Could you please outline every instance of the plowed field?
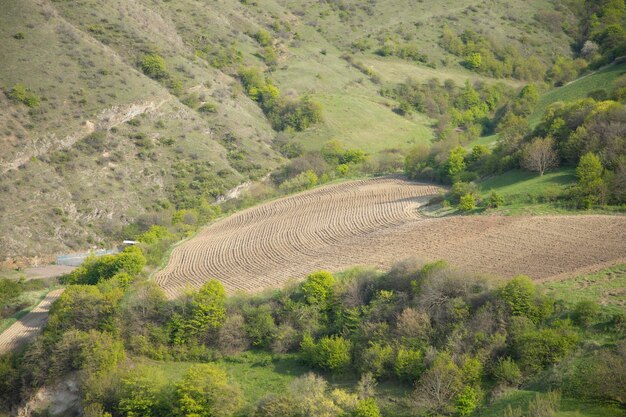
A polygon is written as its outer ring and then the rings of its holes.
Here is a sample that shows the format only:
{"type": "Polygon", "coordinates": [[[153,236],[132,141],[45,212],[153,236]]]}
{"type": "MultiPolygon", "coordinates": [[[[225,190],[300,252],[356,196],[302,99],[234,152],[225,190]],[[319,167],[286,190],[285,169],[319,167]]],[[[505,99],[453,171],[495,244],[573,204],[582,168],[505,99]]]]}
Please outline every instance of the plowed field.
{"type": "Polygon", "coordinates": [[[332,185],[253,207],[210,225],[195,237],[175,248],[167,266],[154,277],[170,297],[174,297],[187,287],[199,287],[210,278],[218,278],[229,291],[256,291],[281,284],[292,278],[301,278],[309,272],[319,269],[335,271],[354,265],[369,265],[384,268],[403,258],[414,256],[427,260],[444,259],[464,269],[507,276],[523,273],[537,279],[542,279],[599,268],[626,258],[626,217],[589,215],[516,217],[494,216],[458,216],[442,218],[424,218],[416,210],[440,190],[435,186],[415,183],[393,178],[380,178],[332,185]]]}

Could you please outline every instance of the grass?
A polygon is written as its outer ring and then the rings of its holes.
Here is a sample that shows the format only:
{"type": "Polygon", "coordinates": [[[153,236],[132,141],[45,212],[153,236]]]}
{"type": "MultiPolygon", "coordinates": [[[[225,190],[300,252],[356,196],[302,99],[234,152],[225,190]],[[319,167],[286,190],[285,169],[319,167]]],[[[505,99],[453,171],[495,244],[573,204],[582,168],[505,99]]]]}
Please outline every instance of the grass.
{"type": "Polygon", "coordinates": [[[23,292],[12,304],[15,305],[22,305],[26,306],[13,314],[13,315],[0,319],[0,333],[2,332],[26,315],[42,301],[48,293],[54,289],[53,287],[40,290],[23,292]]]}
{"type": "MultiPolygon", "coordinates": [[[[626,416],[626,410],[613,405],[588,402],[585,402],[578,399],[561,398],[560,409],[554,417],[621,417],[626,416]]],[[[513,390],[488,405],[481,410],[478,415],[482,417],[502,417],[509,405],[513,408],[520,407],[525,411],[529,402],[539,392],[526,390],[513,390]]]]}
{"type": "Polygon", "coordinates": [[[361,149],[369,153],[374,153],[385,149],[400,148],[406,148],[417,143],[429,143],[432,137],[432,131],[426,126],[428,122],[426,117],[417,114],[411,119],[400,116],[392,112],[391,108],[384,105],[384,101],[362,96],[333,94],[316,97],[323,107],[324,125],[302,133],[297,137],[305,149],[319,149],[327,140],[338,139],[349,147],[361,149]]]}
{"type": "Polygon", "coordinates": [[[610,91],[612,85],[616,79],[626,73],[626,62],[608,66],[598,71],[578,79],[561,87],[552,90],[542,95],[533,113],[529,118],[529,123],[533,126],[539,123],[547,107],[551,104],[558,101],[570,101],[586,98],[590,92],[598,90],[610,91]]]}
{"type": "Polygon", "coordinates": [[[553,214],[565,212],[566,210],[555,205],[554,201],[565,193],[568,187],[575,182],[574,168],[561,168],[540,176],[536,173],[519,170],[512,170],[491,178],[478,182],[479,191],[484,199],[494,190],[504,198],[504,205],[497,209],[506,214],[553,214]]]}
{"type": "Polygon", "coordinates": [[[547,282],[542,285],[549,294],[558,300],[561,300],[571,305],[580,301],[589,300],[595,301],[599,303],[603,312],[610,314],[623,312],[626,307],[626,264],[621,264],[595,273],[580,276],[565,280],[552,282],[547,282]]]}
{"type": "MultiPolygon", "coordinates": [[[[232,381],[236,382],[243,392],[244,406],[238,415],[242,417],[249,415],[254,404],[266,395],[283,393],[288,389],[290,382],[300,376],[307,374],[311,370],[302,363],[296,354],[277,354],[273,355],[262,352],[249,351],[238,355],[214,362],[225,369],[232,381]]],[[[390,411],[395,415],[402,415],[401,399],[408,393],[408,389],[400,384],[391,382],[385,382],[377,385],[377,397],[382,408],[390,411]]],[[[195,362],[163,362],[150,360],[141,358],[142,363],[155,367],[163,371],[169,381],[178,381],[195,362]]],[[[353,392],[357,382],[356,375],[352,374],[341,376],[334,376],[322,374],[329,384],[329,388],[339,388],[353,392]]]]}

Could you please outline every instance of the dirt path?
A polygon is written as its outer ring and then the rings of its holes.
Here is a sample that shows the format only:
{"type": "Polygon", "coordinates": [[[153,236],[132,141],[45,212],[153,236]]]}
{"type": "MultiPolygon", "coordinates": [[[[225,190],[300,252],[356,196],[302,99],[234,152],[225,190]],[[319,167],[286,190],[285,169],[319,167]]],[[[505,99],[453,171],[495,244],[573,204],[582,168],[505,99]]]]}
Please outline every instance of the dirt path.
{"type": "Polygon", "coordinates": [[[468,270],[510,277],[521,273],[543,280],[581,270],[592,270],[626,257],[626,216],[575,215],[571,216],[458,216],[434,219],[421,216],[416,209],[439,191],[437,187],[390,178],[380,178],[332,185],[264,204],[241,212],[210,225],[195,237],[175,248],[167,266],[155,275],[155,279],[170,297],[174,297],[187,287],[199,287],[210,278],[220,279],[230,293],[240,290],[253,291],[280,285],[292,278],[299,279],[310,272],[319,269],[337,271],[353,265],[368,265],[385,268],[406,257],[413,256],[427,260],[446,259],[452,264],[468,270]]]}
{"type": "Polygon", "coordinates": [[[48,318],[48,313],[53,303],[62,293],[64,289],[58,289],[52,291],[30,312],[24,316],[0,334],[0,355],[16,348],[31,340],[40,333],[47,322],[48,318]]]}

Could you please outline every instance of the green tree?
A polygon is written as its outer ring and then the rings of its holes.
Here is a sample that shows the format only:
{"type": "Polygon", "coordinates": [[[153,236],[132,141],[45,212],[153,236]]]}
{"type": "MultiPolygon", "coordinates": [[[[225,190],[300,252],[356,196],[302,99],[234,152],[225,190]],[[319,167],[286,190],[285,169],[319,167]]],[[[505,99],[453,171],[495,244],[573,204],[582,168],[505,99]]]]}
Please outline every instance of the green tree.
{"type": "Polygon", "coordinates": [[[528,318],[535,323],[548,315],[551,310],[549,300],[543,299],[537,294],[535,286],[531,279],[527,276],[519,275],[507,282],[500,292],[501,297],[506,302],[513,316],[523,316],[528,318]]]}
{"type": "Polygon", "coordinates": [[[581,202],[585,207],[589,207],[594,204],[600,203],[605,184],[602,177],[604,170],[601,160],[596,154],[589,152],[582,156],[576,169],[576,174],[578,182],[578,193],[580,196],[581,202]]]}
{"type": "Polygon", "coordinates": [[[352,345],[350,341],[340,336],[325,336],[315,346],[313,358],[314,363],[320,368],[336,372],[345,370],[350,365],[351,359],[351,355],[352,345]]]}
{"type": "Polygon", "coordinates": [[[118,409],[125,417],[155,417],[161,415],[160,411],[164,408],[164,403],[163,389],[167,385],[164,374],[159,370],[149,367],[139,366],[129,371],[121,380],[120,387],[120,398],[118,404],[118,409]]]}
{"type": "Polygon", "coordinates": [[[418,380],[424,369],[424,359],[421,350],[413,349],[407,349],[402,347],[398,350],[394,366],[395,374],[401,379],[413,383],[418,380]]]}
{"type": "Polygon", "coordinates": [[[376,402],[375,398],[366,398],[358,401],[357,404],[356,409],[354,413],[354,417],[381,417],[381,412],[376,402]]]}
{"type": "Polygon", "coordinates": [[[277,332],[277,327],[272,314],[272,310],[269,305],[265,304],[245,311],[245,330],[253,345],[259,347],[269,347],[274,339],[277,332]]]}
{"type": "Polygon", "coordinates": [[[463,147],[457,146],[450,151],[449,156],[445,164],[445,171],[448,178],[452,180],[452,182],[456,182],[455,179],[461,172],[465,170],[466,166],[465,157],[467,152],[463,147]]]}
{"type": "Polygon", "coordinates": [[[481,395],[480,388],[467,385],[457,394],[456,399],[455,409],[458,416],[462,417],[466,417],[470,415],[477,409],[480,404],[481,399],[481,395]]]}
{"type": "Polygon", "coordinates": [[[306,280],[302,285],[302,289],[305,298],[308,303],[314,305],[318,305],[326,303],[332,293],[332,289],[335,281],[333,275],[327,271],[317,271],[307,276],[306,280]]]}
{"type": "Polygon", "coordinates": [[[379,378],[380,377],[386,376],[392,372],[394,359],[393,349],[388,345],[376,342],[370,342],[370,344],[362,353],[359,363],[359,367],[362,373],[369,372],[375,377],[379,378]]]}
{"type": "Polygon", "coordinates": [[[242,403],[241,391],[229,381],[226,372],[215,364],[201,364],[190,367],[182,380],[176,386],[177,405],[181,415],[185,417],[226,417],[231,416],[238,410],[242,403]]]}
{"type": "Polygon", "coordinates": [[[191,316],[188,322],[189,329],[192,335],[206,335],[219,329],[224,323],[226,316],[226,309],[225,305],[226,295],[225,289],[221,283],[215,279],[211,279],[203,285],[197,293],[193,295],[191,316]]]}

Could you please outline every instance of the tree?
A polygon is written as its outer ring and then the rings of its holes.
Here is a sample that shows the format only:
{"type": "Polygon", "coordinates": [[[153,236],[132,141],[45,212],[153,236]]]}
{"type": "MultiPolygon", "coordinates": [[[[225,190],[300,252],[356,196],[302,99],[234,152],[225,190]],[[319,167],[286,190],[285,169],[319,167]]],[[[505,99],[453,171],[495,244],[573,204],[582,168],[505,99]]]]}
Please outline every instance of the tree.
{"type": "Polygon", "coordinates": [[[545,171],[558,166],[559,160],[557,153],[554,148],[555,142],[552,137],[549,136],[545,138],[537,138],[523,148],[521,164],[527,170],[539,172],[541,177],[545,171]]]}
{"type": "Polygon", "coordinates": [[[376,402],[375,398],[366,398],[358,401],[354,415],[354,417],[380,417],[381,413],[379,408],[376,402]]]}
{"type": "Polygon", "coordinates": [[[183,417],[225,417],[232,416],[242,404],[241,391],[229,381],[226,372],[214,364],[199,364],[191,367],[180,382],[176,386],[177,405],[183,417]]]}
{"type": "Polygon", "coordinates": [[[457,395],[455,408],[458,416],[462,417],[466,417],[472,414],[480,404],[481,397],[481,393],[480,388],[476,388],[468,385],[464,387],[462,391],[457,395]]]}
{"type": "Polygon", "coordinates": [[[447,176],[454,182],[455,177],[463,171],[464,171],[466,167],[465,158],[467,152],[462,146],[457,146],[450,151],[449,156],[446,162],[445,167],[447,176]]]}
{"type": "Polygon", "coordinates": [[[191,316],[188,323],[191,334],[197,335],[218,330],[224,323],[226,316],[226,310],[225,306],[226,294],[224,287],[218,280],[211,279],[201,287],[199,291],[193,296],[191,316]]]}
{"type": "Polygon", "coordinates": [[[319,271],[308,275],[306,281],[302,284],[302,288],[306,301],[310,304],[317,305],[325,303],[331,294],[334,283],[334,278],[330,272],[326,271],[319,271]]]}
{"type": "Polygon", "coordinates": [[[595,154],[590,152],[582,156],[576,169],[576,174],[578,182],[578,192],[584,206],[589,207],[595,203],[600,203],[605,183],[602,177],[604,169],[599,157],[595,154]]]}
{"type": "Polygon", "coordinates": [[[482,61],[482,57],[480,53],[476,52],[470,54],[466,56],[465,61],[465,66],[470,69],[475,70],[481,67],[482,61]]]}
{"type": "Polygon", "coordinates": [[[547,315],[546,306],[542,304],[536,292],[535,286],[531,279],[527,276],[519,275],[507,282],[500,292],[500,295],[508,306],[513,316],[524,316],[536,323],[542,318],[547,315]]]}
{"type": "Polygon", "coordinates": [[[458,367],[451,359],[448,354],[443,353],[438,355],[432,367],[423,374],[413,393],[412,398],[415,404],[419,410],[443,413],[450,410],[451,402],[461,390],[463,388],[461,371],[458,367]]]}
{"type": "MultiPolygon", "coordinates": [[[[348,367],[351,361],[351,353],[352,345],[350,341],[340,336],[324,336],[319,342],[314,344],[312,358],[313,363],[320,368],[332,371],[343,371],[348,367]]],[[[306,350],[311,350],[310,342],[305,345],[303,340],[302,350],[306,353],[306,350]]]]}
{"type": "Polygon", "coordinates": [[[361,355],[359,366],[362,373],[369,372],[375,377],[380,377],[385,376],[392,372],[394,359],[393,354],[393,349],[388,345],[384,345],[377,342],[370,342],[370,346],[363,351],[361,355]]]}
{"type": "Polygon", "coordinates": [[[160,415],[159,410],[163,408],[163,398],[162,391],[166,384],[165,376],[162,372],[154,368],[144,366],[140,366],[131,370],[122,378],[120,386],[120,393],[121,397],[118,403],[118,408],[121,413],[128,417],[150,417],[160,415]]]}

